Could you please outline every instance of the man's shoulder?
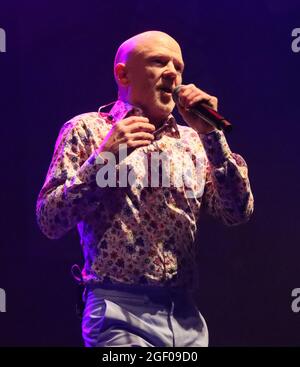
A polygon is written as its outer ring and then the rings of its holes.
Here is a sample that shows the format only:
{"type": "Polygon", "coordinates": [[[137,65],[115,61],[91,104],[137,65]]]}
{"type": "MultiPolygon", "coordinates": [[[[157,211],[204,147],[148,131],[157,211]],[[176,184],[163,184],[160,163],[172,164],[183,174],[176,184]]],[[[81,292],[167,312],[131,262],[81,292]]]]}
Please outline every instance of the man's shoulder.
{"type": "Polygon", "coordinates": [[[97,136],[102,137],[107,134],[111,127],[111,122],[106,117],[106,115],[102,114],[101,115],[97,112],[86,112],[88,113],[83,113],[75,116],[70,119],[63,124],[60,130],[59,137],[61,138],[65,137],[69,135],[78,134],[83,137],[86,136],[86,137],[97,136]]]}
{"type": "Polygon", "coordinates": [[[87,112],[75,116],[73,117],[63,124],[63,127],[74,128],[79,128],[85,126],[91,126],[95,125],[99,127],[109,125],[109,121],[107,119],[105,115],[101,115],[100,116],[98,112],[87,112]]]}

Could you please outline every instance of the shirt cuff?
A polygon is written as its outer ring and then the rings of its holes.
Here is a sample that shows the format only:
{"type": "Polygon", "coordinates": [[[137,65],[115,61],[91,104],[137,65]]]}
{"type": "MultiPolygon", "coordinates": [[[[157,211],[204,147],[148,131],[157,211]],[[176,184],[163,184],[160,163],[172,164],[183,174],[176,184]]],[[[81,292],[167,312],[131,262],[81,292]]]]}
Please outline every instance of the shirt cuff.
{"type": "Polygon", "coordinates": [[[224,134],[223,131],[218,130],[214,130],[207,134],[199,134],[199,136],[206,152],[207,157],[209,161],[213,166],[218,167],[222,165],[231,155],[231,151],[229,147],[224,134]]]}

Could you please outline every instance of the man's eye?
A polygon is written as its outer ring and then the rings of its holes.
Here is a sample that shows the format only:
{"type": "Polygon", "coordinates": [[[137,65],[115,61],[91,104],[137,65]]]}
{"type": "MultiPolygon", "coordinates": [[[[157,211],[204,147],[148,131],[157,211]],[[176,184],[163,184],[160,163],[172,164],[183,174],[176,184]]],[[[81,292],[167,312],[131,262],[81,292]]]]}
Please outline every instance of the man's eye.
{"type": "Polygon", "coordinates": [[[165,62],[163,60],[159,59],[154,59],[154,61],[153,59],[154,63],[161,65],[163,65],[165,62]]]}
{"type": "Polygon", "coordinates": [[[183,72],[183,67],[180,65],[175,65],[176,72],[177,71],[181,73],[183,72]]]}

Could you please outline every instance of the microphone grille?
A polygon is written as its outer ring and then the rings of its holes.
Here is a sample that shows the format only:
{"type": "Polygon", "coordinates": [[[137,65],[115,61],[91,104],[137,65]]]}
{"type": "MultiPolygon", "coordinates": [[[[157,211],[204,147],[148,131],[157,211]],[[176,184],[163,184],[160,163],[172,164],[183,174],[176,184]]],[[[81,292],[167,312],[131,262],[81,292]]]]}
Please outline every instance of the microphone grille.
{"type": "Polygon", "coordinates": [[[182,85],[179,85],[174,88],[172,93],[172,97],[175,103],[179,102],[178,101],[178,95],[180,88],[181,90],[182,85]]]}

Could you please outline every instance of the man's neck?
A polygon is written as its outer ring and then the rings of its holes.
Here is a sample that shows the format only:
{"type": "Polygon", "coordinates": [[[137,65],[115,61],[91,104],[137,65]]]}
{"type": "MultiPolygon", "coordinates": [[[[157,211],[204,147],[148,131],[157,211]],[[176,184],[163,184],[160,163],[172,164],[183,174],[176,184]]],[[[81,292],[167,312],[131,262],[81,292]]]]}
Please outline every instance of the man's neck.
{"type": "Polygon", "coordinates": [[[147,112],[147,109],[142,106],[137,105],[130,102],[129,102],[127,98],[119,96],[119,100],[126,104],[133,106],[131,107],[136,107],[140,109],[143,113],[143,116],[149,119],[149,122],[155,125],[157,127],[155,128],[160,128],[165,122],[168,119],[169,115],[165,116],[153,116],[147,112]]]}

